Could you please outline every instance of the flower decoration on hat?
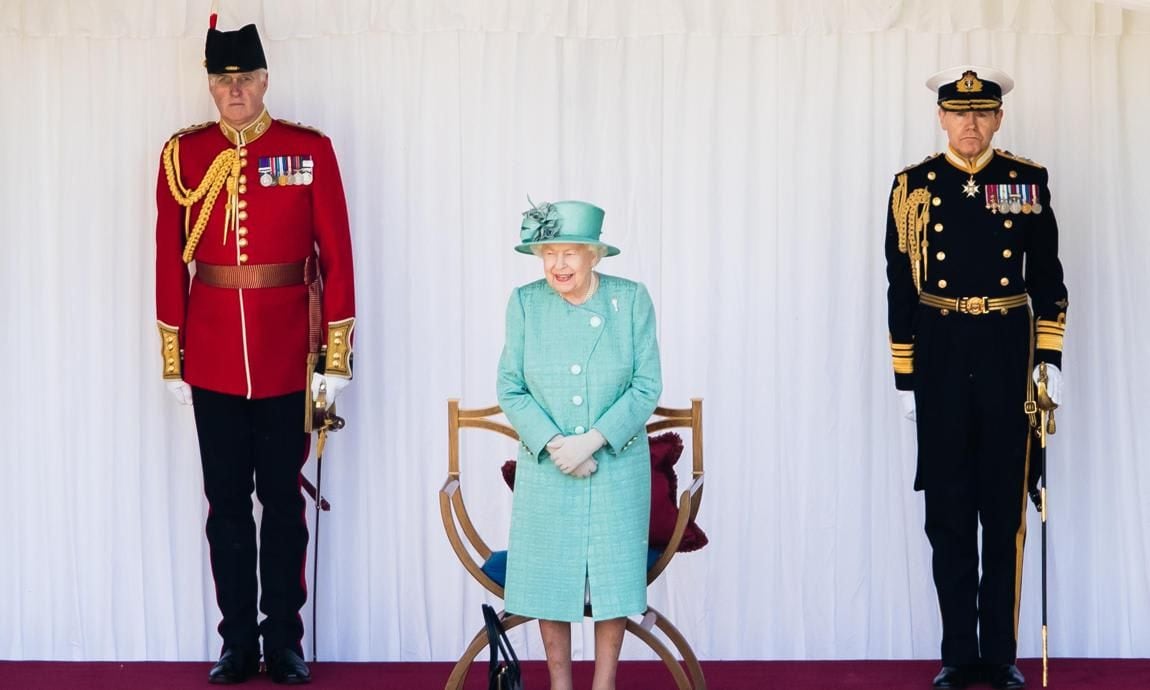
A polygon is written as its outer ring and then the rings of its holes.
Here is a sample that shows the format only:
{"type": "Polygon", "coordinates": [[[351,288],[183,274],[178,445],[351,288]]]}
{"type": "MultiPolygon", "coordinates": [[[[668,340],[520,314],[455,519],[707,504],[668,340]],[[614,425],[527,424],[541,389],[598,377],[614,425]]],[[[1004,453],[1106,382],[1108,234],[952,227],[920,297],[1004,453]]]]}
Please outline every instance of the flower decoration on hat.
{"type": "Polygon", "coordinates": [[[558,211],[551,203],[547,202],[536,204],[528,196],[528,200],[533,207],[522,213],[524,218],[521,225],[521,241],[526,242],[538,242],[553,239],[559,235],[562,224],[562,219],[558,211]]]}

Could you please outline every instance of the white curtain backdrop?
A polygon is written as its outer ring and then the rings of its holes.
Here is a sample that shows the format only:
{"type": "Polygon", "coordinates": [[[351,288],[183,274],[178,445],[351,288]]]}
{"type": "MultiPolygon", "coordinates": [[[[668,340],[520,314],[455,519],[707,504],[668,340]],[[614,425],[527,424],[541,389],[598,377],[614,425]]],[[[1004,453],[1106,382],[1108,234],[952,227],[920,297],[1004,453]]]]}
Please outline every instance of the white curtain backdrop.
{"type": "MultiPolygon", "coordinates": [[[[963,61],[1001,66],[1017,79],[996,144],[1049,166],[1071,304],[1065,357],[1066,399],[1050,454],[1050,628],[1052,656],[1150,657],[1150,445],[1143,426],[1150,321],[1140,313],[1150,295],[1149,131],[1150,2],[906,0],[478,0],[223,1],[220,27],[258,23],[270,64],[271,115],[315,125],[330,135],[340,158],[351,213],[359,301],[355,382],[340,403],[350,425],[329,442],[323,489],[335,507],[322,518],[318,652],[326,660],[444,660],[456,658],[479,625],[483,591],[460,568],[441,529],[436,495],[446,466],[445,399],[491,405],[507,293],[541,273],[537,260],[512,253],[525,200],[588,199],[607,209],[604,237],[624,250],[601,268],[648,284],[659,314],[666,404],[705,398],[707,485],[700,521],[712,544],[677,559],[649,594],[706,659],[935,658],[940,628],[919,495],[912,491],[914,431],[899,415],[887,345],[882,245],[887,194],[893,173],[944,146],[925,76],[963,61]]],[[[154,186],[161,145],[179,127],[215,118],[201,66],[207,0],[0,0],[0,203],[2,223],[0,360],[6,363],[0,414],[7,429],[0,462],[0,659],[208,659],[218,651],[217,615],[202,524],[206,515],[191,409],[176,406],[161,386],[153,297],[154,186]]],[[[465,464],[469,505],[493,542],[505,533],[510,500],[497,475],[504,452],[465,464]]],[[[1038,522],[1031,511],[1019,653],[1040,654],[1038,522]]],[[[513,639],[528,658],[543,656],[533,627],[513,639]]],[[[589,626],[575,634],[576,656],[592,657],[589,626]]],[[[629,641],[626,658],[651,658],[646,649],[629,641]]]]}

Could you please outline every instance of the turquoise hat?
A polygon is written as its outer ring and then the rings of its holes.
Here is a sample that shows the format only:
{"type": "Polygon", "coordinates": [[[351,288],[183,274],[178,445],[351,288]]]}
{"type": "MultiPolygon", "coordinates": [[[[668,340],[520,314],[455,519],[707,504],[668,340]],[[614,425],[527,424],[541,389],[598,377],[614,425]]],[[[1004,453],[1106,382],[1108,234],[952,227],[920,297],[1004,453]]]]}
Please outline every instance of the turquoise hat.
{"type": "Polygon", "coordinates": [[[546,244],[561,243],[599,245],[606,247],[608,257],[621,253],[619,249],[599,240],[605,211],[587,202],[572,200],[536,204],[528,198],[533,207],[524,212],[521,227],[521,244],[515,247],[516,251],[531,255],[535,246],[546,244]]]}

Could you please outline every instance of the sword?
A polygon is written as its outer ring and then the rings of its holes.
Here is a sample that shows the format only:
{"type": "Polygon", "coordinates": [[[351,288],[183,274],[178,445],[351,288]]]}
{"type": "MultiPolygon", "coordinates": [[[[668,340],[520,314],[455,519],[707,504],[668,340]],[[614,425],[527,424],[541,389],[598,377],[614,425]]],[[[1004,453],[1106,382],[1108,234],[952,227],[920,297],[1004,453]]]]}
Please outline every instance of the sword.
{"type": "Polygon", "coordinates": [[[1039,419],[1038,429],[1040,461],[1042,469],[1037,497],[1031,491],[1031,498],[1035,501],[1041,515],[1041,595],[1043,688],[1048,686],[1048,633],[1047,600],[1047,474],[1046,456],[1047,436],[1056,433],[1054,411],[1058,405],[1050,397],[1047,390],[1048,376],[1046,363],[1040,363],[1036,397],[1039,419]]]}
{"type": "Polygon", "coordinates": [[[315,500],[315,531],[313,559],[312,602],[312,660],[314,664],[317,660],[317,612],[318,590],[318,565],[321,511],[330,511],[330,505],[321,493],[322,471],[322,459],[328,432],[343,429],[346,423],[344,419],[335,414],[334,406],[328,410],[326,402],[326,384],[321,382],[318,396],[315,400],[312,412],[312,427],[317,433],[316,458],[316,482],[313,487],[307,479],[303,478],[304,490],[315,500]]]}

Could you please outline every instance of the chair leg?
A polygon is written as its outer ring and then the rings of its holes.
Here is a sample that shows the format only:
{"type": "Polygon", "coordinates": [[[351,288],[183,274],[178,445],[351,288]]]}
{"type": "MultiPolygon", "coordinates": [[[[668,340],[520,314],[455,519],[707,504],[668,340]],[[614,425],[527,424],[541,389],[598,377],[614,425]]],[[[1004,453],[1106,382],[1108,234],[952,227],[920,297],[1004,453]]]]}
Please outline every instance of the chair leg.
{"type": "Polygon", "coordinates": [[[659,656],[666,666],[675,680],[678,690],[692,690],[690,682],[677,660],[657,637],[647,629],[636,623],[632,619],[627,619],[626,629],[644,642],[659,656]]]}
{"type": "Polygon", "coordinates": [[[652,607],[649,607],[648,611],[655,615],[655,624],[673,644],[687,667],[692,679],[694,690],[706,690],[706,682],[698,659],[693,650],[685,638],[665,616],[652,607]]]}
{"type": "MultiPolygon", "coordinates": [[[[482,650],[488,646],[485,626],[475,635],[464,653],[453,668],[445,686],[445,690],[462,690],[468,672],[472,663],[482,650]]],[[[502,620],[504,629],[508,631],[533,619],[518,615],[510,615],[502,620]]]]}

